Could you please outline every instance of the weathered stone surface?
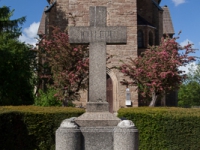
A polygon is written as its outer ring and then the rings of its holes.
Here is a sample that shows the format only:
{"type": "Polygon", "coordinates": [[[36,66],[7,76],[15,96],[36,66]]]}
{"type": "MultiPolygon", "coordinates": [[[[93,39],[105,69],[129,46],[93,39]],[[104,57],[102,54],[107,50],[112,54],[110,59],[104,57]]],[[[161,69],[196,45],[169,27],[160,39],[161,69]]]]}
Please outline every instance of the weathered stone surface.
{"type": "Polygon", "coordinates": [[[129,129],[131,128],[123,128],[107,126],[105,127],[80,127],[80,129],[62,128],[60,127],[56,132],[56,150],[138,150],[139,143],[138,136],[138,130],[135,128],[129,129]]]}
{"type": "Polygon", "coordinates": [[[108,109],[109,105],[108,102],[88,102],[86,106],[87,113],[88,112],[107,112],[109,108],[108,109]]]}
{"type": "Polygon", "coordinates": [[[104,42],[108,44],[125,44],[127,41],[127,37],[126,33],[127,29],[126,27],[69,27],[70,43],[85,44],[87,44],[95,42],[104,42]]]}
{"type": "Polygon", "coordinates": [[[82,134],[80,130],[81,129],[67,128],[66,127],[64,128],[61,127],[57,129],[56,134],[56,150],[83,150],[82,148],[84,143],[82,141],[83,137],[82,139],[82,134]]]}
{"type": "Polygon", "coordinates": [[[87,150],[114,150],[113,147],[113,135],[114,127],[81,127],[80,129],[83,135],[84,141],[84,149],[87,150]]]}
{"type": "Polygon", "coordinates": [[[115,127],[114,132],[114,150],[138,150],[139,148],[139,134],[137,129],[135,128],[125,128],[115,127]]]}
{"type": "Polygon", "coordinates": [[[105,48],[106,44],[103,42],[99,42],[101,43],[94,43],[90,44],[89,49],[90,47],[89,60],[90,58],[89,67],[89,102],[97,102],[99,101],[106,102],[106,52],[105,48]]]}
{"type": "Polygon", "coordinates": [[[111,113],[110,114],[107,110],[107,112],[87,112],[82,115],[75,120],[75,121],[79,126],[84,127],[94,127],[111,126],[117,126],[117,125],[121,120],[117,117],[111,113]]]}
{"type": "Polygon", "coordinates": [[[106,27],[107,23],[107,8],[102,6],[94,6],[96,7],[91,7],[89,8],[90,14],[89,12],[90,18],[90,26],[93,27],[106,27]]]}
{"type": "Polygon", "coordinates": [[[135,128],[135,124],[130,120],[125,120],[121,121],[118,125],[118,127],[123,128],[128,128],[126,129],[135,128]]]}
{"type": "Polygon", "coordinates": [[[75,121],[76,117],[71,117],[73,118],[63,120],[60,126],[60,127],[65,128],[78,128],[77,124],[76,126],[74,119],[75,121]]]}

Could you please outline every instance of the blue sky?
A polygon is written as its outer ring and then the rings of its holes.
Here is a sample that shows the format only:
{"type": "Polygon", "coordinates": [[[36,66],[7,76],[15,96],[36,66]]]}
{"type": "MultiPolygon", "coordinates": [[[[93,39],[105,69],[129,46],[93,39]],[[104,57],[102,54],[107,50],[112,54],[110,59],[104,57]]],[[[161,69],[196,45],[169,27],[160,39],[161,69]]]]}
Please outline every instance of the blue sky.
{"type": "MultiPolygon", "coordinates": [[[[189,40],[192,44],[193,43],[195,48],[200,49],[200,21],[199,17],[200,13],[200,0],[162,0],[161,4],[160,5],[162,6],[167,5],[170,10],[172,20],[176,35],[181,29],[182,32],[178,41],[180,44],[187,43],[189,40]]],[[[200,51],[196,51],[196,55],[200,56],[200,51]]]]}
{"type": "MultiPolygon", "coordinates": [[[[188,41],[194,44],[195,49],[200,49],[200,17],[199,19],[200,11],[200,0],[162,0],[161,4],[159,5],[162,6],[167,5],[170,10],[171,15],[176,35],[181,29],[182,33],[178,41],[179,43],[185,45],[188,41]]],[[[24,25],[22,27],[23,35],[19,39],[28,43],[33,44],[36,42],[34,38],[36,35],[40,20],[44,9],[48,4],[46,0],[32,0],[34,1],[28,0],[0,0],[0,6],[7,5],[5,6],[10,6],[11,9],[15,9],[14,15],[13,18],[18,18],[22,16],[26,16],[26,21],[24,25]]],[[[197,50],[195,54],[193,54],[199,57],[200,57],[200,50],[197,50]]]]}
{"type": "Polygon", "coordinates": [[[24,16],[26,16],[26,21],[23,25],[22,28],[23,34],[20,38],[20,40],[30,44],[35,44],[36,42],[36,41],[35,37],[37,36],[37,32],[39,24],[44,8],[49,5],[47,2],[47,0],[32,0],[34,1],[28,0],[0,0],[0,6],[9,6],[11,10],[14,9],[15,9],[14,16],[11,18],[15,19],[24,16]]]}
{"type": "MultiPolygon", "coordinates": [[[[179,31],[183,31],[182,32],[179,39],[177,40],[181,45],[185,45],[189,42],[194,44],[194,48],[197,49],[195,53],[191,55],[195,56],[200,57],[200,17],[199,19],[200,11],[200,0],[162,0],[160,6],[162,6],[167,5],[170,10],[171,17],[173,22],[174,29],[176,34],[177,35],[179,31]]],[[[190,65],[194,65],[194,68],[196,68],[195,63],[191,63],[185,67],[180,68],[185,71],[188,72],[188,67],[190,67],[190,65]]]]}

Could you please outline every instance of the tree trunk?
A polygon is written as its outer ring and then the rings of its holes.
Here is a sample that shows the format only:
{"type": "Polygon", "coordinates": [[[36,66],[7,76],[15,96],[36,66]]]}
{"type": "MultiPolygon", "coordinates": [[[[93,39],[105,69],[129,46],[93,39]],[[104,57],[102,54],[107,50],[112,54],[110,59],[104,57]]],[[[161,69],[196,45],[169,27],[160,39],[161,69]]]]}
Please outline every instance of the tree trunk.
{"type": "Polygon", "coordinates": [[[62,106],[65,107],[69,106],[68,105],[68,101],[66,97],[67,90],[64,90],[64,94],[63,92],[64,96],[64,98],[62,102],[62,106]]]}
{"type": "Polygon", "coordinates": [[[67,99],[64,99],[62,103],[63,108],[64,107],[67,107],[68,106],[68,102],[67,99]]]}
{"type": "Polygon", "coordinates": [[[157,98],[157,96],[155,92],[152,92],[152,101],[150,103],[149,107],[155,107],[156,102],[157,98]]]}
{"type": "Polygon", "coordinates": [[[161,106],[166,106],[166,94],[164,94],[161,99],[161,106]]]}

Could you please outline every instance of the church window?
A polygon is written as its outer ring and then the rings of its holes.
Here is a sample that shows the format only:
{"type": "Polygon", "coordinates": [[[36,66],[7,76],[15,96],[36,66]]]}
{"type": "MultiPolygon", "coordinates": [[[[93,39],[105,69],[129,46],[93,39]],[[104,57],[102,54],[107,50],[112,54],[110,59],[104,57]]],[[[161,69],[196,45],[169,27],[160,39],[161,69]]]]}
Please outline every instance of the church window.
{"type": "Polygon", "coordinates": [[[144,38],[142,30],[139,30],[138,33],[138,47],[140,48],[144,47],[144,38]]]}
{"type": "Polygon", "coordinates": [[[153,34],[150,30],[149,35],[149,45],[152,46],[154,44],[153,39],[153,34]]]}

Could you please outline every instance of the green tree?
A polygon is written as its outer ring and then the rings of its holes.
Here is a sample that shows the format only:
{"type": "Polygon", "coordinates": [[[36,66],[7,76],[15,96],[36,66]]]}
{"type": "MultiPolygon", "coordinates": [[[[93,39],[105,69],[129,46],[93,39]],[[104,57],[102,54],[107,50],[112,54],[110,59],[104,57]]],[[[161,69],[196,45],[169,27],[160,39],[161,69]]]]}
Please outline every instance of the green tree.
{"type": "Polygon", "coordinates": [[[197,67],[193,66],[192,65],[189,69],[189,73],[187,74],[187,78],[183,84],[180,87],[178,95],[178,106],[183,107],[200,106],[200,64],[197,64],[197,67]]]}
{"type": "Polygon", "coordinates": [[[40,89],[39,92],[39,97],[38,95],[35,99],[34,105],[39,106],[62,106],[62,104],[60,100],[59,100],[54,96],[57,92],[57,90],[51,87],[48,87],[48,88],[45,92],[40,89]]]}
{"type": "Polygon", "coordinates": [[[1,81],[0,88],[0,105],[9,105],[32,104],[33,102],[33,86],[32,82],[33,76],[31,65],[31,54],[30,47],[14,39],[7,39],[6,41],[1,36],[0,38],[0,83],[1,81]]]}
{"type": "Polygon", "coordinates": [[[187,75],[187,80],[184,82],[187,83],[193,81],[194,81],[200,84],[200,61],[199,63],[195,65],[196,64],[192,64],[188,70],[189,70],[188,74],[187,75]]]}
{"type": "Polygon", "coordinates": [[[21,34],[19,25],[23,23],[26,19],[24,17],[14,20],[10,20],[11,15],[12,17],[13,12],[9,8],[4,6],[5,7],[0,8],[0,105],[24,105],[33,104],[33,76],[32,65],[33,61],[32,53],[29,48],[32,48],[24,43],[18,41],[17,37],[21,34]]]}
{"type": "Polygon", "coordinates": [[[16,19],[10,20],[11,16],[13,16],[14,10],[10,10],[10,8],[6,6],[4,6],[0,8],[0,32],[1,36],[6,36],[6,38],[18,38],[21,33],[21,28],[19,26],[23,24],[25,22],[26,18],[24,17],[23,17],[16,19]],[[2,34],[3,33],[5,34],[2,34]]]}

